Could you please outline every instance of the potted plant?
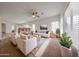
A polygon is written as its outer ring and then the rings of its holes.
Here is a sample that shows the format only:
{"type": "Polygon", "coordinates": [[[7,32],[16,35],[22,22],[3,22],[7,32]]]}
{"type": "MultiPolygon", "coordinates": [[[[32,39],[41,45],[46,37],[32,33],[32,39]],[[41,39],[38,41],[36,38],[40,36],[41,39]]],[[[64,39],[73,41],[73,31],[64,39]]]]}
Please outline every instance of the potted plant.
{"type": "Polygon", "coordinates": [[[60,36],[60,29],[58,27],[56,30],[56,37],[59,38],[60,36]]]}
{"type": "Polygon", "coordinates": [[[69,36],[68,36],[66,32],[62,34],[60,38],[61,49],[61,53],[63,57],[68,57],[72,56],[71,51],[72,41],[69,36]]]}

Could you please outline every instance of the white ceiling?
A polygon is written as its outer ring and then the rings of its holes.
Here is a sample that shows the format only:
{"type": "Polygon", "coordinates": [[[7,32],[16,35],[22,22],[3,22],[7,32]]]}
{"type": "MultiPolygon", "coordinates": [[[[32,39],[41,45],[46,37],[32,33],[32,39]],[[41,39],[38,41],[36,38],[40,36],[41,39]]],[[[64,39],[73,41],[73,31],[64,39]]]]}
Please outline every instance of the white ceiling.
{"type": "Polygon", "coordinates": [[[39,19],[48,17],[60,14],[61,13],[64,11],[65,11],[66,8],[69,3],[67,2],[0,2],[0,17],[1,17],[6,21],[8,21],[16,23],[23,23],[35,20],[32,18],[32,13],[31,15],[32,9],[33,9],[39,12],[39,13],[43,12],[43,16],[42,14],[39,19]]]}

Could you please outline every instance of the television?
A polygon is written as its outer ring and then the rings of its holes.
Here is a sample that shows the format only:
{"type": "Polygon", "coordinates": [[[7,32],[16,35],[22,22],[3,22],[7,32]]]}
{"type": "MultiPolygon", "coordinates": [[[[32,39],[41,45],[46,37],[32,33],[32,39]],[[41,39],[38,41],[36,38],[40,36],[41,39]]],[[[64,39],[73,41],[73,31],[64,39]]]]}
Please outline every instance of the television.
{"type": "Polygon", "coordinates": [[[45,25],[41,25],[40,28],[40,30],[47,30],[47,26],[45,25]]]}

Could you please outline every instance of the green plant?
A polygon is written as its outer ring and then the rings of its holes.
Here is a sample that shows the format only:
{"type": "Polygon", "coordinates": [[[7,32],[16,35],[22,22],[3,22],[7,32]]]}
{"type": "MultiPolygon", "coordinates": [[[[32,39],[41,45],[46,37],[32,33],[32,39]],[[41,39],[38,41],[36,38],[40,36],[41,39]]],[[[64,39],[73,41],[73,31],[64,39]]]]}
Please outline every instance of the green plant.
{"type": "Polygon", "coordinates": [[[58,27],[56,30],[56,38],[59,38],[60,36],[60,29],[58,27]]]}
{"type": "Polygon", "coordinates": [[[60,29],[58,27],[56,30],[56,34],[60,35],[60,29]]]}
{"type": "Polygon", "coordinates": [[[68,48],[70,48],[72,44],[72,40],[70,38],[67,34],[66,32],[62,34],[60,38],[60,44],[65,47],[68,48]]]}

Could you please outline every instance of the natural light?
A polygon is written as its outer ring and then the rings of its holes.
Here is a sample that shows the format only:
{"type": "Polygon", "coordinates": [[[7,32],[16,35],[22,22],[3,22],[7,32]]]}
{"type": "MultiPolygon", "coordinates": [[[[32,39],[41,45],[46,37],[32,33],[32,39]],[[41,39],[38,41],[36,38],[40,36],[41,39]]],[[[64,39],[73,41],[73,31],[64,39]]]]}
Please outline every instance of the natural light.
{"type": "Polygon", "coordinates": [[[56,29],[59,28],[59,22],[57,21],[55,21],[51,23],[51,29],[55,34],[56,29]]]}

